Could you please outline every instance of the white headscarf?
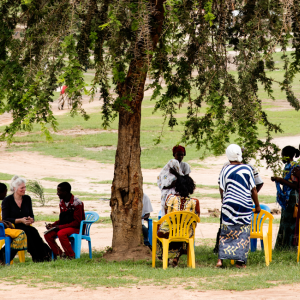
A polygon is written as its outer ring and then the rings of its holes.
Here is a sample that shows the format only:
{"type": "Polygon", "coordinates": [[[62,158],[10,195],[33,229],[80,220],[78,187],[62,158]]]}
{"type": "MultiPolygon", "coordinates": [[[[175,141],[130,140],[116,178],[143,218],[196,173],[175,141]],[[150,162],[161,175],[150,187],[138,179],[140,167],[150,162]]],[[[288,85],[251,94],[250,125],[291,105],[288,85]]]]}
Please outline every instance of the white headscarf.
{"type": "Polygon", "coordinates": [[[228,146],[226,150],[226,155],[229,161],[235,161],[242,162],[242,152],[241,147],[235,144],[232,144],[228,146]]]}

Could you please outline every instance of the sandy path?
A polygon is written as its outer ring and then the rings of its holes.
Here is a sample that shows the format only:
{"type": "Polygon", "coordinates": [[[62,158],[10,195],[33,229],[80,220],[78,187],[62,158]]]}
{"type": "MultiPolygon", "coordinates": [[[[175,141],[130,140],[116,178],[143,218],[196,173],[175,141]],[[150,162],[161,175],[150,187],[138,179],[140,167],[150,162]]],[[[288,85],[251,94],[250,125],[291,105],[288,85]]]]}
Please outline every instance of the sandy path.
{"type": "Polygon", "coordinates": [[[154,295],[156,295],[161,299],[167,300],[208,299],[250,299],[254,298],[258,300],[272,299],[276,300],[283,299],[299,299],[300,288],[300,284],[279,286],[272,288],[239,292],[233,291],[212,291],[190,290],[186,290],[181,287],[176,288],[153,286],[134,286],[131,288],[110,288],[100,287],[92,290],[90,289],[85,289],[79,286],[67,287],[63,287],[59,289],[42,289],[35,287],[29,287],[25,285],[11,284],[2,282],[0,285],[1,299],[6,300],[16,299],[16,294],[18,299],[45,300],[53,300],[62,299],[66,300],[73,299],[91,300],[95,299],[122,300],[126,299],[135,300],[152,300],[154,295]]]}

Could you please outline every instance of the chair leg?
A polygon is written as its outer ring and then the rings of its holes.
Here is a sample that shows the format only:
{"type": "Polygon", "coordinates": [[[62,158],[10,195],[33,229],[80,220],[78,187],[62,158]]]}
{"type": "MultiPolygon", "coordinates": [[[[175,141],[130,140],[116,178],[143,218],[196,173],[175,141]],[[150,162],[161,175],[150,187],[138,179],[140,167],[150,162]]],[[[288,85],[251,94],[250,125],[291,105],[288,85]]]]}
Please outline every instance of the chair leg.
{"type": "MultiPolygon", "coordinates": [[[[298,247],[297,260],[297,264],[299,262],[300,248],[300,236],[298,239],[298,247]]],[[[299,223],[300,223],[300,222],[299,221],[299,223]]],[[[300,225],[299,224],[299,226],[300,226],[300,225]]]]}
{"type": "Polygon", "coordinates": [[[190,243],[188,243],[188,244],[187,248],[188,246],[187,253],[187,266],[190,267],[191,267],[191,258],[190,247],[190,243]]]}
{"type": "Polygon", "coordinates": [[[268,240],[269,254],[269,261],[272,262],[272,234],[268,233],[268,240]]]}
{"type": "Polygon", "coordinates": [[[24,251],[19,251],[18,254],[20,263],[24,263],[25,261],[25,251],[23,250],[24,251]]]}
{"type": "Polygon", "coordinates": [[[81,252],[81,236],[75,236],[74,241],[74,247],[73,251],[75,252],[75,257],[76,259],[80,258],[81,252]]]}
{"type": "Polygon", "coordinates": [[[10,250],[11,252],[10,247],[11,241],[10,237],[5,237],[5,263],[6,265],[10,265],[10,250]]]}
{"type": "Polygon", "coordinates": [[[157,241],[156,237],[153,236],[152,251],[152,267],[155,268],[156,258],[157,242],[157,241]]]}
{"type": "Polygon", "coordinates": [[[266,233],[264,233],[263,236],[264,249],[265,255],[266,266],[269,266],[269,251],[268,238],[266,233]]]}
{"type": "Polygon", "coordinates": [[[168,256],[169,244],[169,240],[167,239],[162,239],[163,241],[163,269],[167,269],[168,265],[168,256]]]}
{"type": "Polygon", "coordinates": [[[189,252],[188,250],[189,255],[189,259],[188,264],[189,262],[189,267],[194,268],[195,268],[195,248],[193,240],[191,239],[188,246],[189,248],[189,252]]]}
{"type": "Polygon", "coordinates": [[[92,259],[92,250],[91,241],[88,241],[89,249],[89,258],[92,259]]]}

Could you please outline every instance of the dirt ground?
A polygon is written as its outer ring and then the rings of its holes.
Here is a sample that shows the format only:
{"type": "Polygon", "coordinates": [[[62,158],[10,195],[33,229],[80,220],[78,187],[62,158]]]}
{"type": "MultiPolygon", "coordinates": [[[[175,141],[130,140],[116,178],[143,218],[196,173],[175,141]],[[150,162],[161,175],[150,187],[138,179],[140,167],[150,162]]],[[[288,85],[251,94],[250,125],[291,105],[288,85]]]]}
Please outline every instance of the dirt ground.
{"type": "MultiPolygon", "coordinates": [[[[152,299],[153,292],[164,299],[191,299],[197,297],[205,299],[235,299],[239,297],[254,297],[258,299],[294,299],[300,294],[300,284],[276,287],[265,290],[258,290],[241,292],[225,291],[187,291],[183,287],[173,288],[163,288],[155,286],[137,286],[130,288],[98,288],[94,290],[86,290],[78,286],[70,288],[63,287],[49,291],[38,287],[28,287],[24,285],[11,285],[4,282],[0,282],[1,299],[13,299],[18,295],[19,300],[24,298],[49,300],[59,298],[69,299],[73,298],[80,299],[98,299],[100,294],[107,299],[152,299]]],[[[29,179],[39,179],[45,188],[56,188],[57,183],[40,179],[45,177],[68,178],[73,178],[72,188],[77,191],[100,193],[110,195],[110,184],[95,184],[93,181],[109,180],[113,179],[114,166],[80,158],[69,160],[62,159],[30,152],[5,152],[6,144],[2,142],[0,146],[0,160],[1,172],[5,173],[22,175],[29,179]]],[[[193,169],[191,175],[197,184],[216,185],[219,173],[226,159],[224,155],[219,157],[212,157],[197,162],[206,167],[193,169]]],[[[93,224],[91,231],[93,249],[100,250],[111,245],[112,237],[112,225],[93,224]]],[[[109,216],[110,212],[109,201],[102,198],[96,201],[85,201],[85,211],[91,210],[97,211],[100,216],[109,216]]],[[[151,215],[155,217],[160,209],[160,191],[156,185],[144,184],[144,192],[150,197],[154,211],[151,215]]],[[[275,185],[270,179],[272,173],[264,167],[260,167],[260,173],[265,183],[260,193],[262,195],[275,195],[275,185]]],[[[196,231],[196,239],[209,238],[215,238],[218,228],[218,224],[200,224],[196,231]]],[[[208,209],[220,209],[221,205],[220,199],[207,198],[199,198],[201,207],[201,216],[208,216],[208,209]]],[[[58,201],[52,201],[44,207],[34,206],[34,214],[48,214],[58,215],[58,201]]],[[[274,141],[281,147],[288,145],[298,146],[300,142],[300,134],[299,136],[278,138],[274,141]]],[[[160,170],[155,170],[142,169],[144,182],[155,183],[160,170]]],[[[88,110],[95,110],[99,105],[99,101],[90,103],[85,100],[84,107],[88,110]]],[[[8,124],[12,119],[9,114],[0,115],[0,125],[8,124]]],[[[197,193],[207,194],[218,192],[211,189],[197,189],[197,193]]],[[[41,234],[45,231],[43,221],[35,224],[41,234]]],[[[55,114],[67,113],[69,110],[59,111],[55,102],[53,108],[55,114]]],[[[273,246],[278,230],[278,225],[274,225],[273,234],[273,246]]],[[[88,251],[87,244],[83,243],[82,251],[88,251]]],[[[276,203],[268,205],[272,208],[277,208],[276,203]]]]}
{"type": "Polygon", "coordinates": [[[16,299],[16,294],[18,299],[45,300],[55,300],[59,299],[70,300],[76,299],[85,300],[98,300],[100,294],[102,299],[117,300],[122,300],[126,299],[135,300],[151,300],[155,294],[161,299],[167,300],[210,299],[219,300],[240,299],[253,299],[262,300],[271,299],[276,300],[287,299],[295,299],[299,298],[300,288],[300,284],[278,286],[273,288],[247,291],[240,292],[219,290],[215,291],[190,290],[186,290],[180,287],[176,288],[153,286],[134,286],[130,288],[107,288],[103,287],[92,290],[85,289],[79,286],[67,287],[58,287],[49,291],[49,289],[44,289],[41,287],[29,287],[25,285],[17,285],[1,282],[0,287],[1,299],[6,300],[16,299]]]}

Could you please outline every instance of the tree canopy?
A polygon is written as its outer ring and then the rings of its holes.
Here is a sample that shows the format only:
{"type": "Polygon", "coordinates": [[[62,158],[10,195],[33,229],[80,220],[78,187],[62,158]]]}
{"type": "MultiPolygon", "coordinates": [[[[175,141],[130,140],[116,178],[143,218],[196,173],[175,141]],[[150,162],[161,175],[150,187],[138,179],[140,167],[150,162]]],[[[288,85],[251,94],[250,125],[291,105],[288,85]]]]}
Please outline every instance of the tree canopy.
{"type": "MultiPolygon", "coordinates": [[[[272,84],[274,80],[268,71],[277,69],[272,55],[278,48],[282,50],[285,63],[285,76],[279,84],[286,93],[286,98],[295,109],[299,110],[299,103],[292,90],[293,77],[299,71],[300,49],[300,2],[287,0],[233,1],[210,0],[206,1],[186,0],[147,1],[113,0],[85,0],[79,1],[31,0],[13,1],[3,0],[0,5],[1,29],[0,64],[0,112],[12,112],[14,120],[5,130],[2,137],[10,140],[17,130],[30,130],[34,122],[40,123],[44,133],[49,136],[47,123],[55,129],[57,124],[49,106],[53,99],[53,91],[62,84],[66,84],[73,101],[72,114],[79,111],[84,117],[88,118],[80,103],[83,93],[88,93],[93,97],[98,89],[101,94],[103,127],[107,127],[121,108],[131,111],[127,101],[134,101],[137,89],[126,95],[122,94],[131,63],[140,59],[143,63],[137,66],[145,69],[147,74],[154,82],[147,87],[154,89],[152,98],[155,102],[155,110],[162,110],[168,126],[173,127],[177,125],[175,114],[183,104],[188,106],[188,112],[182,139],[185,144],[196,143],[197,147],[206,147],[216,154],[222,154],[232,135],[237,136],[237,142],[247,148],[246,156],[253,158],[259,148],[266,154],[273,146],[269,142],[272,133],[281,130],[279,124],[272,124],[263,109],[257,92],[260,86],[273,98],[272,84]],[[83,77],[84,67],[93,67],[96,71],[92,88],[87,89],[83,77]],[[266,143],[258,139],[257,124],[263,124],[266,131],[266,143]],[[290,42],[293,49],[292,59],[285,53],[290,42]],[[14,38],[15,30],[24,31],[20,39],[14,38]],[[230,73],[233,69],[237,71],[237,77],[230,73]],[[204,115],[200,110],[204,105],[206,109],[204,115]],[[111,97],[114,90],[119,97],[111,97]],[[159,9],[164,15],[158,15],[159,9]],[[154,31],[159,27],[159,32],[154,31]]],[[[132,84],[137,86],[141,83],[139,78],[135,78],[132,84]]]]}

